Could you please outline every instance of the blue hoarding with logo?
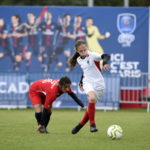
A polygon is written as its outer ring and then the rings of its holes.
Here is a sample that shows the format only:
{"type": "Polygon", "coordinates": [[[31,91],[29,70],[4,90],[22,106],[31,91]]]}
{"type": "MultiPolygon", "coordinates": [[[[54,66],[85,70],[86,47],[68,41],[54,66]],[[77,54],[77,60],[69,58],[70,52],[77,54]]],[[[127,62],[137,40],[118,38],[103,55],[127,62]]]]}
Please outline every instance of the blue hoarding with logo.
{"type": "Polygon", "coordinates": [[[128,76],[137,76],[138,73],[148,71],[148,20],[149,16],[148,12],[148,8],[139,8],[133,7],[129,8],[115,7],[95,7],[91,8],[85,7],[54,7],[50,6],[40,7],[33,7],[29,6],[19,7],[1,6],[0,25],[0,70],[3,71],[25,72],[23,71],[34,72],[80,72],[81,70],[78,66],[74,69],[70,69],[67,61],[73,53],[76,40],[81,39],[86,40],[90,50],[101,53],[108,53],[112,56],[110,61],[111,69],[111,73],[118,73],[123,76],[123,72],[128,76]]]}
{"type": "MultiPolygon", "coordinates": [[[[53,78],[57,78],[57,74],[60,78],[61,73],[69,75],[73,73],[73,81],[76,89],[82,73],[81,69],[78,65],[73,69],[68,65],[68,60],[74,52],[74,45],[77,40],[81,39],[86,41],[90,51],[101,53],[107,53],[111,55],[110,64],[111,69],[109,73],[112,74],[119,74],[121,78],[128,77],[132,77],[139,78],[141,72],[148,72],[148,54],[149,8],[139,7],[131,7],[127,8],[119,7],[67,7],[45,6],[38,6],[34,7],[30,6],[1,6],[0,23],[0,68],[1,72],[5,72],[6,79],[1,76],[0,83],[1,101],[8,96],[10,98],[12,92],[14,97],[22,95],[20,99],[27,95],[27,93],[16,93],[19,91],[25,91],[29,88],[30,82],[34,81],[41,78],[45,78],[45,76],[41,76],[37,78],[32,74],[37,73],[55,75],[53,78]],[[8,72],[19,74],[10,80],[8,72]],[[28,72],[24,76],[20,75],[21,82],[16,80],[21,72],[28,72]]],[[[96,104],[100,106],[105,100],[105,107],[107,100],[112,99],[111,95],[113,87],[110,89],[108,84],[107,90],[101,103],[96,104]],[[111,97],[108,97],[109,93],[111,97]]],[[[119,107],[118,103],[119,93],[119,87],[120,79],[117,77],[112,85],[117,86],[118,91],[117,96],[117,102],[116,106],[119,107]]],[[[23,101],[20,103],[28,105],[29,101],[23,101]]],[[[84,95],[82,100],[87,101],[86,96],[84,95]]],[[[114,105],[111,101],[108,105],[114,105]]],[[[107,84],[111,80],[108,78],[107,84]]],[[[107,73],[104,70],[103,74],[107,73]]],[[[64,106],[70,103],[67,102],[64,106]]],[[[56,106],[60,105],[58,102],[56,106]]],[[[74,105],[70,104],[74,107],[74,105]]]]}

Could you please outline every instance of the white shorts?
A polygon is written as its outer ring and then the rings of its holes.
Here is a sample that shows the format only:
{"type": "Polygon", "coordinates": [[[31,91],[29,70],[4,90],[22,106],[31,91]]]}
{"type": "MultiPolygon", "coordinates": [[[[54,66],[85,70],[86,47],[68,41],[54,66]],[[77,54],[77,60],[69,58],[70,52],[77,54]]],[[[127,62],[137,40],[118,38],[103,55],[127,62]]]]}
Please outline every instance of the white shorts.
{"type": "Polygon", "coordinates": [[[91,91],[93,91],[95,93],[96,97],[96,102],[103,96],[104,92],[104,87],[102,87],[96,84],[92,83],[83,83],[83,88],[86,94],[87,94],[91,91]]]}

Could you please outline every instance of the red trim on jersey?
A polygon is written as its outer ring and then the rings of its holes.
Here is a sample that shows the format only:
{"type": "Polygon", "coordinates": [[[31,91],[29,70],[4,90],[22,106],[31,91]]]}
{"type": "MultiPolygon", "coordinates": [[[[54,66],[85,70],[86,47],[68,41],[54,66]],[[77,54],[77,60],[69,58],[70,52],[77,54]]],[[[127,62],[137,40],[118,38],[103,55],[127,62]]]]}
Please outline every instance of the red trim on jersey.
{"type": "Polygon", "coordinates": [[[98,61],[94,61],[95,64],[99,71],[102,73],[102,71],[100,67],[100,62],[98,61]]]}

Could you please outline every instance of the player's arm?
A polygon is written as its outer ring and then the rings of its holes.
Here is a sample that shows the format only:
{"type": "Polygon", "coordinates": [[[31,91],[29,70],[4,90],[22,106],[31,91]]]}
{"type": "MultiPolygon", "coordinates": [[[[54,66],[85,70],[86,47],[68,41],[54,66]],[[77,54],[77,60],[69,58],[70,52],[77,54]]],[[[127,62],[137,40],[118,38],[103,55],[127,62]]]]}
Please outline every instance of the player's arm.
{"type": "Polygon", "coordinates": [[[97,27],[95,25],[94,30],[96,35],[98,39],[102,40],[106,38],[105,35],[102,35],[97,27]]]}
{"type": "Polygon", "coordinates": [[[108,64],[108,62],[110,59],[110,55],[108,54],[102,54],[101,58],[103,59],[103,66],[106,64],[108,64]]]}
{"type": "Polygon", "coordinates": [[[94,34],[94,30],[91,34],[87,33],[86,32],[86,37],[87,35],[90,39],[94,34]]]}
{"type": "Polygon", "coordinates": [[[79,83],[79,87],[81,91],[84,91],[83,86],[83,75],[84,77],[83,72],[79,83]]]}
{"type": "Polygon", "coordinates": [[[76,39],[76,35],[74,34],[67,33],[67,37],[74,40],[76,39]]]}
{"type": "Polygon", "coordinates": [[[62,29],[63,28],[59,25],[56,25],[56,31],[54,37],[53,44],[55,47],[58,40],[60,33],[62,29]]]}
{"type": "Polygon", "coordinates": [[[102,58],[102,54],[95,52],[88,51],[88,53],[92,56],[95,61],[100,61],[102,58]]]}
{"type": "Polygon", "coordinates": [[[109,70],[110,68],[109,64],[108,63],[109,59],[110,61],[110,55],[106,54],[102,54],[102,56],[101,56],[103,60],[103,66],[104,70],[109,70]]]}
{"type": "Polygon", "coordinates": [[[79,86],[83,86],[83,72],[80,80],[79,85],[79,86]]]}
{"type": "Polygon", "coordinates": [[[69,92],[68,94],[72,97],[75,102],[83,108],[84,106],[84,105],[80,99],[78,98],[74,92],[69,92]]]}

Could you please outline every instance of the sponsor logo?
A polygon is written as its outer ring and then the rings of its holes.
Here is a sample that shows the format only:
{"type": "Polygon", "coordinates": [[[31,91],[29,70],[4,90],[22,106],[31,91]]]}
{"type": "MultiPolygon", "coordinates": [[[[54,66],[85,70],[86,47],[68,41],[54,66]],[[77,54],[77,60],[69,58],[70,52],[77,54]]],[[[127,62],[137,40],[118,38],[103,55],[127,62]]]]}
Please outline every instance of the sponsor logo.
{"type": "Polygon", "coordinates": [[[128,13],[121,13],[123,14],[119,14],[117,17],[117,25],[118,31],[121,33],[118,37],[118,41],[121,45],[122,44],[123,47],[130,47],[132,42],[135,40],[135,35],[133,35],[134,30],[135,32],[136,26],[136,16],[134,14],[128,13]]]}

